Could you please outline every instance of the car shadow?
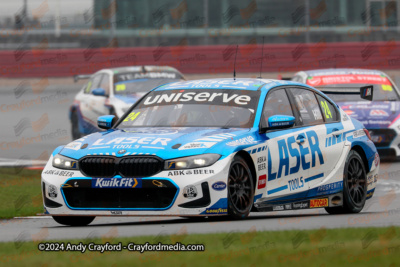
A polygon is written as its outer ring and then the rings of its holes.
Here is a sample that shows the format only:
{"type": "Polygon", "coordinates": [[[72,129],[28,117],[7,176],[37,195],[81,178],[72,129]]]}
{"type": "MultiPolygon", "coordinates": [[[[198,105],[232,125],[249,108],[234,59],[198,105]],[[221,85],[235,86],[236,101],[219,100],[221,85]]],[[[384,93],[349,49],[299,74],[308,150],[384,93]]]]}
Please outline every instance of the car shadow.
{"type": "MultiPolygon", "coordinates": [[[[162,225],[185,224],[206,223],[233,222],[246,221],[248,222],[256,220],[277,219],[286,219],[299,218],[301,221],[301,218],[323,217],[330,216],[359,216],[371,214],[380,213],[381,212],[364,212],[356,214],[343,214],[333,215],[321,213],[313,213],[291,214],[276,214],[266,213],[258,214],[253,212],[250,216],[245,219],[241,220],[234,220],[226,216],[200,217],[181,218],[177,217],[157,217],[155,218],[150,216],[148,217],[141,217],[140,221],[125,222],[105,223],[96,223],[96,219],[92,224],[84,227],[90,228],[99,227],[122,226],[134,226],[157,225],[162,225]],[[167,219],[172,218],[174,219],[167,219]]],[[[64,226],[58,225],[50,228],[74,228],[77,226],[64,226]]],[[[117,221],[118,217],[111,217],[117,221]]]]}

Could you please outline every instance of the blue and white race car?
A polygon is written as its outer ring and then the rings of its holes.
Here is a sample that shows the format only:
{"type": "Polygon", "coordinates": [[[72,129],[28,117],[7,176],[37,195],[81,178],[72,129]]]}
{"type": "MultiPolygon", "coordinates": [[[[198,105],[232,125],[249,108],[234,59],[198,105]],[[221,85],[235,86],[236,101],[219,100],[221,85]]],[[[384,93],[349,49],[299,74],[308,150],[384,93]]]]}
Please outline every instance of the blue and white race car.
{"type": "Polygon", "coordinates": [[[82,79],[90,79],[83,87],[76,96],[73,103],[70,108],[69,117],[71,122],[72,136],[74,140],[88,134],[100,131],[97,125],[97,116],[113,114],[117,117],[121,117],[130,106],[152,89],[160,85],[176,81],[185,80],[184,75],[174,68],[166,66],[133,66],[129,67],[123,67],[108,69],[103,69],[91,75],[80,75],[74,76],[75,80],[82,79]]]}
{"type": "Polygon", "coordinates": [[[292,80],[310,85],[323,92],[336,102],[350,117],[357,119],[368,129],[372,139],[376,146],[381,157],[390,158],[400,157],[400,91],[388,75],[381,71],[364,69],[322,69],[316,70],[301,71],[295,74],[292,80]],[[374,97],[373,101],[366,101],[358,96],[346,94],[351,91],[358,91],[361,86],[374,85],[374,97]]]}
{"type": "MultiPolygon", "coordinates": [[[[360,122],[350,117],[325,95],[310,86],[294,82],[262,79],[209,79],[171,83],[155,88],[136,103],[116,122],[114,115],[100,116],[97,125],[107,131],[92,134],[55,149],[42,174],[42,188],[46,215],[50,214],[58,223],[66,225],[88,225],[97,216],[179,216],[183,217],[225,215],[238,219],[247,217],[251,211],[268,211],[325,208],[328,213],[357,213],[362,210],[367,200],[372,197],[376,186],[380,161],[377,151],[367,131],[360,122]]],[[[361,96],[368,99],[373,95],[372,87],[361,88],[361,96]]]]}

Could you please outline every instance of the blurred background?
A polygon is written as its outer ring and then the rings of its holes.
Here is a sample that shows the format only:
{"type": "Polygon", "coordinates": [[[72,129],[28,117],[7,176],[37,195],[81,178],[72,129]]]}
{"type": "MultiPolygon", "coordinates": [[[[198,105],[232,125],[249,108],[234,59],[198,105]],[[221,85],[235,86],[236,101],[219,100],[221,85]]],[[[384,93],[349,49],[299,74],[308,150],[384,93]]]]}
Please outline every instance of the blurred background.
{"type": "Polygon", "coordinates": [[[0,164],[7,165],[11,160],[22,162],[47,160],[52,150],[71,141],[71,128],[68,116],[68,111],[76,94],[85,82],[74,83],[73,76],[79,74],[91,74],[101,69],[137,65],[168,65],[176,68],[188,78],[232,77],[233,61],[238,44],[236,69],[238,77],[258,77],[262,63],[263,78],[289,77],[295,72],[309,69],[351,67],[384,70],[398,83],[400,65],[399,32],[400,2],[375,0],[332,1],[324,0],[224,0],[217,1],[203,0],[68,0],[16,0],[0,2],[0,120],[2,124],[2,132],[0,144],[0,164]],[[264,37],[264,54],[260,53],[264,37]]]}

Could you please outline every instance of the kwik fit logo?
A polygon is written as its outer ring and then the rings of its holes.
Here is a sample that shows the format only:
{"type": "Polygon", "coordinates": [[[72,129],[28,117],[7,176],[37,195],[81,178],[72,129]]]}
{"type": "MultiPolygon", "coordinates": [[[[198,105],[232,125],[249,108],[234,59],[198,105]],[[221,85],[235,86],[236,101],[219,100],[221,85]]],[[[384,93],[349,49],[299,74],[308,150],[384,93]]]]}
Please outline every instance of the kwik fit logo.
{"type": "Polygon", "coordinates": [[[141,188],[142,186],[142,181],[141,179],[133,178],[93,178],[92,181],[92,188],[141,188]]]}

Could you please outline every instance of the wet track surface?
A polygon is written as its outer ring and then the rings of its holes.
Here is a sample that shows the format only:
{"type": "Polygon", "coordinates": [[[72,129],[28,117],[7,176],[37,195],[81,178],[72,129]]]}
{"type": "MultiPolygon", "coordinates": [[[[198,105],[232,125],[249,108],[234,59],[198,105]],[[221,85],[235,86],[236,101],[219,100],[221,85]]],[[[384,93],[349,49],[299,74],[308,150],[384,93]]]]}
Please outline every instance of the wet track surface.
{"type": "Polygon", "coordinates": [[[23,82],[13,86],[1,86],[0,95],[0,114],[1,130],[0,153],[0,160],[11,159],[20,160],[33,159],[31,160],[48,158],[50,154],[57,146],[68,143],[71,139],[71,130],[68,115],[68,110],[76,94],[82,86],[81,84],[75,84],[71,82],[67,84],[57,83],[59,84],[40,85],[30,82],[23,82]]]}
{"type": "Polygon", "coordinates": [[[222,217],[210,219],[201,218],[189,219],[173,217],[100,217],[95,219],[88,227],[73,227],[61,226],[48,217],[41,218],[2,220],[0,226],[0,241],[46,240],[61,239],[76,239],[100,237],[124,237],[150,235],[154,237],[171,234],[228,232],[236,231],[245,232],[251,230],[262,231],[267,230],[310,229],[360,227],[385,226],[400,225],[400,180],[399,176],[400,170],[400,162],[387,162],[382,164],[378,186],[374,196],[361,213],[345,215],[328,215],[324,209],[261,213],[252,213],[248,219],[239,221],[230,221],[222,217]]]}

